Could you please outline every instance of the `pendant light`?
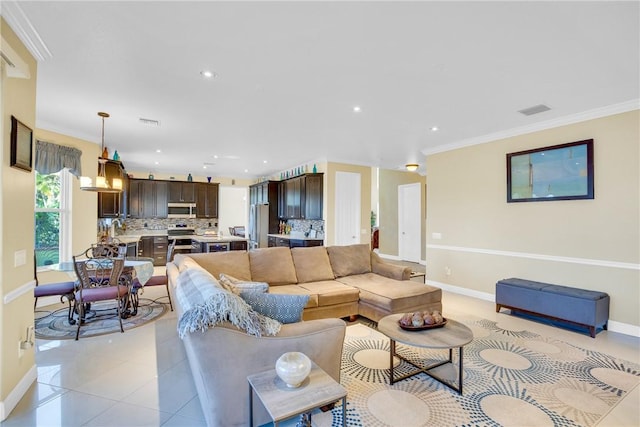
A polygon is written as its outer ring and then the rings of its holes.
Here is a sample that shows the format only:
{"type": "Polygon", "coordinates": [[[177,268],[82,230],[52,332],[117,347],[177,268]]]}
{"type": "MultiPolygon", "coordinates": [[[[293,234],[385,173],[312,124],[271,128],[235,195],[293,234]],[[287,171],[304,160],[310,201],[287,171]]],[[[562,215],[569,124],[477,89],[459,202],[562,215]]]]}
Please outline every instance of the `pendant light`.
{"type": "MultiPolygon", "coordinates": [[[[103,157],[98,157],[98,174],[95,181],[95,187],[93,184],[91,177],[86,177],[84,176],[80,177],[80,190],[89,191],[111,193],[118,193],[122,192],[122,179],[113,177],[110,181],[106,176],[105,166],[108,160],[107,158],[103,157]]],[[[104,144],[104,122],[110,115],[104,112],[99,112],[97,113],[102,119],[101,153],[101,156],[105,149],[104,144]]]]}

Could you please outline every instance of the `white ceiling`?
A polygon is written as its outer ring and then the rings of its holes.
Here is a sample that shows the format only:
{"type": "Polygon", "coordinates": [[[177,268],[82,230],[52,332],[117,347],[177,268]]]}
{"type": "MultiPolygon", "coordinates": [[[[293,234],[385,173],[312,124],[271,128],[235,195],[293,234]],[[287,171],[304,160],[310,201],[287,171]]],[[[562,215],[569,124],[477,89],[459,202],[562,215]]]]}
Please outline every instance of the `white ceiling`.
{"type": "Polygon", "coordinates": [[[188,174],[241,177],[267,176],[307,163],[324,160],[397,169],[408,163],[420,163],[424,174],[424,153],[447,149],[486,136],[553,122],[587,111],[621,104],[634,105],[640,97],[639,2],[265,2],[192,2],[144,1],[140,2],[4,1],[2,14],[23,39],[28,36],[43,60],[38,63],[37,127],[100,143],[100,122],[98,110],[112,114],[105,124],[105,143],[112,153],[116,148],[128,170],[174,173],[179,180],[188,174]],[[516,111],[539,104],[547,104],[552,110],[528,117],[516,111]],[[156,129],[139,123],[138,118],[158,119],[162,125],[156,129]],[[206,69],[216,72],[217,78],[206,81],[199,73],[206,69]],[[352,112],[355,105],[361,106],[361,113],[352,112]]]}

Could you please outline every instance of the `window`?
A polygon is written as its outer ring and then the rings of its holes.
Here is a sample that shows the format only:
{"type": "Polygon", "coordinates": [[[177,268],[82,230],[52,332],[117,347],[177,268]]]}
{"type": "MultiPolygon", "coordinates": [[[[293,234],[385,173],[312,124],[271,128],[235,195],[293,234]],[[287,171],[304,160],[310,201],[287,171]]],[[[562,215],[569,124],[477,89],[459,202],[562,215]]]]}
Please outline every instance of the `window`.
{"type": "Polygon", "coordinates": [[[70,223],[71,213],[70,209],[71,203],[71,195],[70,186],[71,176],[66,168],[55,174],[46,174],[35,173],[36,180],[35,191],[35,241],[36,263],[38,267],[51,264],[55,264],[62,261],[68,261],[72,258],[70,252],[71,230],[70,223]]]}

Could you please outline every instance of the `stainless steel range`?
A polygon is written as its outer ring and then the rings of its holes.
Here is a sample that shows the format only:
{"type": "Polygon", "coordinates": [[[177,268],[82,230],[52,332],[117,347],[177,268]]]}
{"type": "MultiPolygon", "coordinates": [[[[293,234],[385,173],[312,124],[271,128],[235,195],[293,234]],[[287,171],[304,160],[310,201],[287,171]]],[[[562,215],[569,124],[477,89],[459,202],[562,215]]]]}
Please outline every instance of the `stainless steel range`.
{"type": "Polygon", "coordinates": [[[192,252],[192,236],[195,235],[195,229],[181,224],[177,224],[173,226],[170,226],[167,231],[168,239],[170,242],[175,241],[174,253],[178,253],[187,254],[192,252]]]}

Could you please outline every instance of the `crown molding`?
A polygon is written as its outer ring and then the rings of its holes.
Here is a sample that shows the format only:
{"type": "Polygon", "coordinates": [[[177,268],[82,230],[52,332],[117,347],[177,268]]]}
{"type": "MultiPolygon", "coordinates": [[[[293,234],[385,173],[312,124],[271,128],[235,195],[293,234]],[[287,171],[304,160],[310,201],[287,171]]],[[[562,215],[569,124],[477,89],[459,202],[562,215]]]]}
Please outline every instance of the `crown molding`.
{"type": "Polygon", "coordinates": [[[640,99],[633,99],[628,101],[582,112],[524,126],[505,130],[481,136],[458,141],[432,148],[422,150],[421,153],[426,156],[430,155],[462,148],[491,142],[503,139],[549,129],[581,122],[640,109],[640,99]]]}
{"type": "Polygon", "coordinates": [[[54,57],[51,53],[43,40],[24,12],[19,5],[17,1],[11,0],[4,0],[2,7],[2,15],[7,23],[37,61],[41,62],[54,57]]]}

